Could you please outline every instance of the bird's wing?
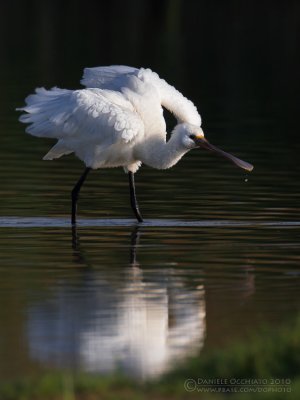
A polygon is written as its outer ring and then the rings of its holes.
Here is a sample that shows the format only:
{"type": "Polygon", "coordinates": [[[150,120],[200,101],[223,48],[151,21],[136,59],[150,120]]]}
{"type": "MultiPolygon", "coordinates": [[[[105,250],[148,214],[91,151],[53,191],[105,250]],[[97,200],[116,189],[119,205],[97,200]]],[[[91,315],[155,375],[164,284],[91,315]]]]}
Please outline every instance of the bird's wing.
{"type": "Polygon", "coordinates": [[[110,89],[126,93],[127,87],[134,92],[140,91],[147,90],[147,86],[140,86],[142,82],[146,84],[154,86],[160,97],[161,105],[173,113],[179,122],[187,122],[199,126],[201,125],[201,118],[195,105],[174,87],[158,76],[159,75],[150,69],[140,68],[141,69],[125,66],[118,66],[113,66],[89,68],[85,68],[83,78],[80,82],[87,87],[110,89]]]}
{"type": "Polygon", "coordinates": [[[120,93],[107,90],[95,89],[69,90],[54,88],[47,90],[43,88],[37,88],[35,94],[29,96],[26,100],[26,106],[18,110],[27,112],[21,116],[19,121],[32,124],[25,130],[29,133],[35,136],[62,139],[66,140],[71,138],[80,141],[93,141],[96,143],[108,145],[120,142],[128,143],[139,135],[143,135],[144,131],[144,126],[143,122],[134,109],[131,103],[127,100],[120,93]]]}
{"type": "Polygon", "coordinates": [[[136,76],[139,70],[135,68],[127,66],[119,65],[112,65],[114,66],[99,67],[89,68],[85,68],[81,84],[89,88],[98,88],[113,89],[117,89],[122,86],[122,81],[125,76],[134,74],[136,76]]]}
{"type": "Polygon", "coordinates": [[[196,106],[179,91],[174,87],[166,82],[165,80],[160,78],[157,73],[154,72],[149,69],[145,69],[141,68],[139,71],[138,77],[145,82],[151,84],[156,87],[160,95],[161,100],[161,104],[172,113],[177,118],[178,122],[187,122],[194,125],[199,126],[201,125],[201,118],[197,110],[196,106]]]}

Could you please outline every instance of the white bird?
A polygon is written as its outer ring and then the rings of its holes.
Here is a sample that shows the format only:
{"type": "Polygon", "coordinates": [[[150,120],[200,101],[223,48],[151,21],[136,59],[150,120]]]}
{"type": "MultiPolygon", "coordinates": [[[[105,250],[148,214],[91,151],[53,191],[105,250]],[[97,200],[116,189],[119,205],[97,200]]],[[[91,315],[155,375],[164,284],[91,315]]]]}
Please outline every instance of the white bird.
{"type": "Polygon", "coordinates": [[[81,82],[86,88],[81,90],[51,89],[37,88],[35,93],[26,98],[26,106],[18,109],[27,113],[21,115],[20,121],[30,124],[25,131],[35,136],[59,139],[58,141],[42,159],[52,160],[66,154],[75,153],[77,157],[85,163],[86,169],[72,190],[72,224],[76,223],[77,202],[80,189],[91,169],[118,167],[123,167],[129,178],[131,206],[138,221],[143,222],[136,199],[134,180],[134,175],[142,163],[157,169],[166,169],[175,165],[189,149],[204,148],[220,154],[242,168],[251,171],[253,166],[213,146],[205,139],[201,126],[201,118],[194,104],[150,69],[117,66],[86,68],[81,82]],[[163,115],[163,107],[172,112],[177,119],[177,123],[168,142],[166,138],[166,124],[163,115]]]}

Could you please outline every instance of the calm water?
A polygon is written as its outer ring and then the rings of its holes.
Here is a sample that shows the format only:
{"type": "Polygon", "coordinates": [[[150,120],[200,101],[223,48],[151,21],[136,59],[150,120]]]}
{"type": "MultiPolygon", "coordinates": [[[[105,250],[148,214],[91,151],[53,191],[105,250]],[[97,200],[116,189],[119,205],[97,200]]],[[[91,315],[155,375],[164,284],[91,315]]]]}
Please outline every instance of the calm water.
{"type": "MultiPolygon", "coordinates": [[[[249,41],[246,46],[252,57],[225,65],[224,76],[216,72],[223,54],[208,59],[209,45],[214,46],[213,35],[207,49],[203,43],[196,62],[206,59],[200,74],[191,76],[192,69],[180,63],[180,54],[163,58],[165,48],[154,42],[146,56],[141,42],[128,44],[122,63],[153,66],[167,78],[170,63],[179,67],[169,70],[173,82],[193,98],[203,116],[205,133],[211,142],[255,165],[253,173],[247,174],[225,161],[202,151],[192,151],[172,170],[158,171],[143,166],[136,177],[137,193],[145,223],[138,227],[129,208],[127,178],[121,169],[91,172],[81,194],[77,232],[72,231],[69,223],[70,193],[84,166],[71,155],[50,163],[40,160],[54,142],[27,136],[13,109],[21,105],[26,94],[39,84],[78,87],[82,65],[120,63],[117,45],[108,58],[95,56],[90,48],[73,53],[67,45],[68,60],[54,58],[55,51],[70,40],[65,32],[61,43],[50,29],[40,33],[33,19],[25,23],[32,39],[37,31],[43,39],[29,42],[28,59],[15,36],[10,36],[10,48],[2,46],[5,62],[1,65],[0,126],[0,277],[0,379],[60,368],[109,374],[120,370],[139,379],[157,376],[191,355],[222,346],[243,337],[266,322],[276,326],[299,313],[300,266],[299,261],[300,214],[299,158],[298,121],[292,119],[293,99],[274,71],[266,77],[266,69],[252,66],[265,55],[251,53],[249,41]],[[271,88],[276,81],[276,96],[263,84],[265,78],[271,88]]],[[[175,15],[164,40],[169,41],[178,34],[175,15]]],[[[231,43],[231,37],[238,38],[234,32],[223,39],[231,43]]],[[[290,46],[285,59],[292,60],[290,46]]],[[[285,66],[276,62],[279,71],[284,71],[285,66]]],[[[70,39],[75,29],[71,20],[70,39]]],[[[245,48],[242,35],[239,47],[245,48]]],[[[85,31],[86,39],[94,33],[85,31]]],[[[4,24],[6,13],[0,13],[4,24]]],[[[226,23],[228,29],[237,25],[226,23]]]]}
{"type": "MultiPolygon", "coordinates": [[[[178,361],[203,350],[225,345],[267,322],[277,325],[299,312],[299,241],[300,231],[299,210],[298,161],[290,155],[297,149],[284,149],[281,142],[264,143],[263,136],[249,145],[239,141],[234,131],[246,128],[232,125],[233,137],[221,138],[222,127],[217,128],[219,144],[255,164],[254,174],[247,175],[222,160],[199,151],[189,155],[173,170],[161,172],[144,167],[137,176],[137,191],[146,223],[138,227],[131,215],[126,177],[121,170],[96,171],[92,173],[82,192],[80,201],[78,230],[72,232],[69,222],[69,193],[82,168],[79,162],[70,157],[54,162],[44,162],[40,159],[50,144],[24,135],[22,128],[11,115],[6,123],[6,142],[2,149],[1,192],[2,206],[0,222],[1,279],[0,284],[0,377],[20,376],[40,370],[66,367],[77,370],[105,373],[121,370],[140,379],[156,376],[166,371],[178,361]]],[[[262,129],[253,123],[252,130],[262,129]]]]}

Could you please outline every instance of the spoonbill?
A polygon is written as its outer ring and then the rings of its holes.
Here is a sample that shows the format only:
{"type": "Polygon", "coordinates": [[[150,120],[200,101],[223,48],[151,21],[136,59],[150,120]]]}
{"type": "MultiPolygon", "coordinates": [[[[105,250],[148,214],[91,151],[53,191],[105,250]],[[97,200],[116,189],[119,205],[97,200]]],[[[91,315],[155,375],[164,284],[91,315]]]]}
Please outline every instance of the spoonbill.
{"type": "Polygon", "coordinates": [[[129,178],[131,207],[138,221],[143,222],[136,198],[134,175],[143,163],[156,169],[166,169],[174,166],[190,149],[203,148],[227,158],[239,167],[251,172],[253,166],[218,148],[208,142],[201,128],[201,118],[194,104],[150,69],[115,65],[103,67],[85,68],[81,82],[86,88],[78,90],[70,90],[54,87],[49,90],[39,88],[25,99],[26,105],[18,110],[26,112],[19,117],[21,122],[30,124],[25,132],[38,137],[57,138],[57,142],[43,158],[45,160],[52,160],[66,154],[73,153],[85,163],[86,168],[71,192],[72,204],[71,224],[76,224],[77,202],[80,190],[88,174],[92,169],[118,167],[123,167],[129,178]],[[166,124],[163,115],[163,107],[172,112],[177,119],[177,123],[168,142],[166,138],[166,124]]]}

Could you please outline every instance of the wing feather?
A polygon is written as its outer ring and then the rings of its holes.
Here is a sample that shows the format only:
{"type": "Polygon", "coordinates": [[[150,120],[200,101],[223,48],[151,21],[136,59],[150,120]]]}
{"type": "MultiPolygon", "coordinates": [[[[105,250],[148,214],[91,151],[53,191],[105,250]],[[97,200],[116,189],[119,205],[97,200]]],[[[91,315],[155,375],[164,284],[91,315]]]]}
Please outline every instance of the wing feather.
{"type": "Polygon", "coordinates": [[[120,142],[127,143],[131,141],[138,135],[143,135],[144,131],[144,125],[141,119],[134,109],[131,103],[120,93],[107,90],[97,89],[86,89],[73,91],[55,88],[48,90],[42,88],[38,88],[36,93],[27,97],[26,102],[26,106],[18,110],[27,112],[21,115],[20,121],[31,125],[25,131],[35,136],[62,139],[68,145],[68,139],[73,140],[84,141],[88,140],[100,144],[108,145],[120,142]]]}
{"type": "Polygon", "coordinates": [[[163,106],[173,113],[179,122],[187,122],[201,127],[201,118],[194,104],[184,96],[175,88],[159,77],[158,74],[149,69],[141,68],[139,69],[126,66],[111,66],[109,67],[105,67],[85,68],[83,78],[80,82],[87,87],[96,87],[106,89],[111,89],[125,93],[127,88],[129,88],[135,93],[140,90],[142,82],[155,87],[160,95],[160,101],[163,106]],[[137,79],[132,79],[133,75],[137,79]]]}
{"type": "Polygon", "coordinates": [[[112,65],[114,66],[99,67],[89,68],[85,68],[82,80],[81,79],[81,84],[89,88],[103,88],[114,89],[116,85],[120,87],[120,81],[124,75],[137,74],[139,70],[136,68],[127,66],[119,65],[112,65]]]}

